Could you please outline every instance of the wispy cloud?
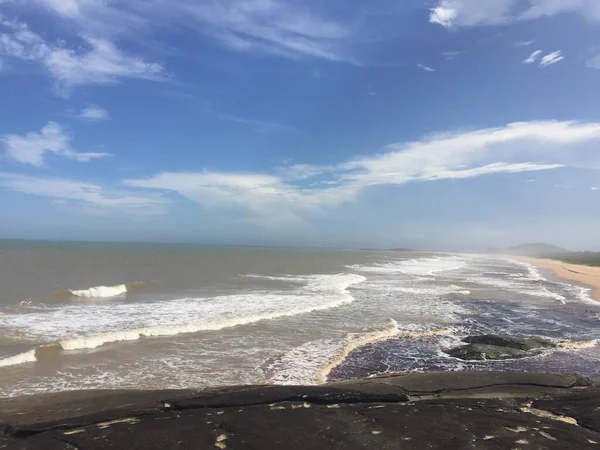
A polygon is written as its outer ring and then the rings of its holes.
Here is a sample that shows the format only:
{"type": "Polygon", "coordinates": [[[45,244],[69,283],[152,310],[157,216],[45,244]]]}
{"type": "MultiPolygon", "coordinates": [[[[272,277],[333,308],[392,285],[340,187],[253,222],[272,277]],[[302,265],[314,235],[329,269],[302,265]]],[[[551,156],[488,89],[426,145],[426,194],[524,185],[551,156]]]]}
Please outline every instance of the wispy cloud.
{"type": "Polygon", "coordinates": [[[589,20],[595,21],[600,20],[600,4],[595,0],[438,0],[437,6],[431,9],[429,22],[441,25],[447,28],[493,25],[500,25],[522,20],[531,20],[566,13],[577,13],[589,20]]]}
{"type": "Polygon", "coordinates": [[[598,54],[593,56],[586,61],[586,67],[600,70],[600,54],[598,54]]]}
{"type": "Polygon", "coordinates": [[[528,0],[529,7],[519,15],[519,18],[526,20],[535,19],[543,17],[547,17],[565,13],[578,13],[589,20],[596,21],[600,20],[600,4],[595,0],[528,0]]]}
{"type": "Polygon", "coordinates": [[[514,0],[495,0],[491,1],[471,0],[438,0],[437,6],[431,9],[429,21],[434,24],[438,24],[448,28],[464,26],[469,26],[499,24],[506,22],[508,20],[510,11],[514,5],[514,0]]]}
{"type": "Polygon", "coordinates": [[[351,35],[351,30],[343,24],[319,15],[305,6],[281,0],[229,0],[221,2],[199,2],[195,0],[179,0],[175,2],[168,0],[115,0],[110,2],[83,0],[38,0],[42,5],[65,20],[76,24],[82,32],[96,37],[111,38],[124,33],[142,34],[157,26],[183,26],[209,37],[224,47],[237,52],[262,53],[289,58],[313,58],[342,62],[355,62],[342,44],[343,39],[351,35]]]}
{"type": "Polygon", "coordinates": [[[432,68],[428,66],[421,64],[417,64],[417,67],[427,72],[435,72],[435,69],[432,68]]]}
{"type": "Polygon", "coordinates": [[[82,162],[87,162],[99,158],[110,156],[108,153],[79,153],[73,150],[70,145],[72,138],[70,134],[65,131],[61,125],[55,122],[49,122],[38,132],[30,132],[24,135],[7,134],[1,137],[4,146],[6,158],[23,164],[27,164],[35,166],[43,166],[45,155],[51,154],[82,162]]]}
{"type": "Polygon", "coordinates": [[[561,51],[556,51],[542,57],[540,64],[541,67],[547,67],[547,66],[555,64],[563,60],[564,60],[564,56],[563,56],[561,51]]]}
{"type": "Polygon", "coordinates": [[[458,58],[464,51],[447,51],[443,53],[444,58],[447,60],[454,60],[458,58]]]}
{"type": "Polygon", "coordinates": [[[531,64],[535,63],[543,52],[542,50],[536,50],[530,54],[528,58],[527,58],[522,62],[525,64],[531,64]]]}
{"type": "Polygon", "coordinates": [[[201,25],[201,30],[232,50],[246,52],[269,53],[290,58],[307,57],[336,61],[353,62],[352,58],[344,54],[338,42],[349,35],[350,31],[344,26],[334,21],[328,20],[310,13],[307,9],[285,2],[273,0],[233,0],[228,2],[208,3],[183,1],[178,3],[180,11],[201,25]]]}
{"type": "Polygon", "coordinates": [[[300,133],[302,132],[298,129],[291,126],[282,124],[275,122],[252,119],[246,117],[224,113],[216,111],[210,108],[204,108],[203,111],[220,120],[228,121],[251,126],[258,132],[277,132],[300,133]]]}
{"type": "Polygon", "coordinates": [[[157,195],[137,195],[126,191],[107,189],[92,183],[60,178],[54,178],[38,177],[0,172],[0,187],[16,192],[50,198],[56,200],[71,202],[77,207],[91,208],[92,211],[116,211],[123,212],[157,214],[164,211],[165,202],[163,198],[157,195]]]}
{"type": "Polygon", "coordinates": [[[109,114],[108,111],[98,106],[93,105],[84,109],[79,115],[79,117],[84,119],[97,121],[98,120],[105,120],[109,118],[109,114]]]}
{"type": "Polygon", "coordinates": [[[61,86],[68,87],[89,84],[108,84],[115,83],[125,78],[131,78],[151,80],[158,80],[163,79],[165,75],[163,67],[157,63],[147,62],[140,58],[125,53],[120,50],[110,40],[85,36],[79,39],[69,47],[63,40],[57,43],[46,42],[39,34],[34,32],[25,24],[14,21],[1,21],[0,28],[4,30],[0,35],[0,54],[29,61],[40,63],[61,86]]]}
{"type": "Polygon", "coordinates": [[[479,130],[465,133],[445,134],[427,137],[418,141],[393,144],[386,147],[381,154],[362,157],[327,167],[297,164],[288,168],[280,168],[274,173],[182,172],[163,172],[150,177],[124,180],[125,184],[131,187],[152,189],[175,193],[205,207],[230,210],[234,208],[239,216],[251,218],[253,222],[268,225],[273,222],[281,223],[287,220],[299,220],[308,215],[321,213],[337,205],[354,200],[360,192],[373,186],[402,185],[411,182],[429,182],[438,180],[474,178],[489,175],[550,170],[563,167],[565,160],[570,159],[580,144],[600,140],[600,123],[554,122],[556,121],[512,123],[504,127],[479,130]]]}
{"type": "Polygon", "coordinates": [[[535,43],[537,41],[533,40],[529,40],[531,41],[517,41],[515,44],[515,46],[520,47],[524,47],[529,46],[535,43]]]}

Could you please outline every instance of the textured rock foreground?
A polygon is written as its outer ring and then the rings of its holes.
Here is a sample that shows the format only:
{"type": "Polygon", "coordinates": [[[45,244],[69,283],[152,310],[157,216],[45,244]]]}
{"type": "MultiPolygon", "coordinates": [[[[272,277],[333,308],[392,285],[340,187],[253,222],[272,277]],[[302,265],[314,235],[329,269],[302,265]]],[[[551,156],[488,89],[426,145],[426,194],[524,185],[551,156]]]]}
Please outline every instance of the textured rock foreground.
{"type": "Polygon", "coordinates": [[[97,391],[54,394],[0,400],[0,420],[3,434],[0,438],[0,449],[280,449],[485,449],[575,449],[600,448],[600,383],[583,377],[516,373],[468,372],[448,372],[404,375],[343,382],[314,387],[255,386],[193,391],[97,391]]]}

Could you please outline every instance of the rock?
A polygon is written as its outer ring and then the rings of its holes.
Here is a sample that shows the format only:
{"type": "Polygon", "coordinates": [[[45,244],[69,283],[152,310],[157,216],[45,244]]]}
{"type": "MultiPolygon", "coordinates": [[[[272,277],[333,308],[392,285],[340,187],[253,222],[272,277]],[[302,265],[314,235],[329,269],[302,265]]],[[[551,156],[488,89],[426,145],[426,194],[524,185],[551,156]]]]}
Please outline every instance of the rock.
{"type": "Polygon", "coordinates": [[[461,341],[471,344],[478,344],[495,346],[512,348],[514,349],[527,351],[539,348],[552,348],[557,346],[550,341],[540,338],[520,338],[488,334],[490,335],[470,336],[465,338],[461,341]]]}
{"type": "Polygon", "coordinates": [[[452,357],[468,361],[489,360],[494,360],[515,359],[527,356],[527,352],[507,347],[494,346],[490,345],[471,344],[466,346],[456,347],[445,352],[452,357]]]}
{"type": "Polygon", "coordinates": [[[539,338],[522,338],[494,335],[467,336],[462,341],[468,344],[468,345],[453,348],[445,351],[449,356],[465,360],[499,360],[521,358],[535,354],[545,348],[552,348],[557,345],[547,340],[539,338]]]}
{"type": "Polygon", "coordinates": [[[319,386],[261,386],[233,387],[200,391],[171,391],[149,392],[136,391],[71,392],[0,400],[0,422],[4,423],[0,444],[1,449],[61,450],[74,449],[267,449],[303,450],[318,449],[459,449],[466,448],[489,449],[512,448],[577,449],[600,448],[600,385],[589,379],[575,375],[492,372],[443,372],[381,377],[335,383],[319,386]]]}

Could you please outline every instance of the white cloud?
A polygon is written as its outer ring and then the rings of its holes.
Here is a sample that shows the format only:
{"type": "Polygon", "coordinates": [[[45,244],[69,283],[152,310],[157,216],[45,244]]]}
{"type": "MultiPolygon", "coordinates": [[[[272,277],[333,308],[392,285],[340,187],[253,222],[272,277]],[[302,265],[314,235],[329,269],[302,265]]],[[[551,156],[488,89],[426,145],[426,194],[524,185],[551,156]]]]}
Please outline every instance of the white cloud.
{"type": "Polygon", "coordinates": [[[600,3],[596,0],[438,0],[437,6],[431,9],[430,18],[430,23],[438,24],[448,28],[493,25],[499,25],[521,20],[529,20],[566,13],[577,13],[590,20],[600,20],[600,3]]]}
{"type": "Polygon", "coordinates": [[[552,16],[564,13],[577,13],[581,14],[586,18],[590,20],[600,20],[600,3],[596,0],[530,0],[528,9],[520,14],[520,18],[525,19],[535,19],[546,16],[552,16]]]}
{"type": "Polygon", "coordinates": [[[110,38],[125,33],[143,33],[155,26],[185,26],[194,32],[209,36],[218,43],[234,51],[260,53],[265,53],[288,58],[298,58],[307,57],[335,61],[354,62],[339,43],[351,33],[349,29],[340,23],[321,17],[307,7],[281,0],[230,0],[219,2],[204,2],[193,0],[179,0],[175,2],[170,0],[114,0],[110,2],[90,0],[38,0],[38,2],[64,19],[76,24],[81,30],[96,37],[110,38]]]}
{"type": "Polygon", "coordinates": [[[448,28],[464,26],[470,26],[496,24],[504,23],[508,20],[510,11],[514,7],[518,0],[439,0],[437,7],[431,9],[430,18],[430,23],[438,24],[448,28]]]}
{"type": "Polygon", "coordinates": [[[349,30],[339,23],[317,16],[306,8],[295,6],[288,2],[273,0],[233,0],[225,2],[193,2],[184,0],[178,3],[179,12],[184,14],[194,21],[197,28],[200,24],[200,30],[210,35],[226,46],[236,51],[270,53],[286,57],[309,57],[334,61],[353,61],[339,48],[339,41],[349,35],[349,30]]]}
{"type": "Polygon", "coordinates": [[[542,57],[540,64],[541,67],[547,67],[547,66],[555,64],[563,60],[564,60],[564,58],[561,51],[556,51],[542,57]]]}
{"type": "Polygon", "coordinates": [[[446,51],[448,52],[444,52],[443,55],[444,56],[446,60],[453,60],[463,53],[465,52],[461,51],[446,51]]]}
{"type": "Polygon", "coordinates": [[[92,105],[82,111],[79,115],[80,118],[91,120],[105,120],[109,118],[109,114],[107,110],[94,105],[92,105]]]}
{"type": "Polygon", "coordinates": [[[43,166],[45,155],[49,153],[82,162],[87,162],[94,159],[110,156],[108,153],[79,153],[73,150],[70,145],[72,138],[58,123],[53,122],[49,122],[38,132],[30,132],[23,136],[13,134],[3,135],[1,139],[4,145],[5,155],[8,159],[24,164],[29,164],[35,166],[43,166]]]}
{"type": "Polygon", "coordinates": [[[592,187],[589,189],[594,190],[598,190],[598,188],[596,187],[592,187]]]}
{"type": "Polygon", "coordinates": [[[524,47],[529,46],[535,43],[537,41],[533,40],[529,40],[531,41],[519,41],[515,43],[515,46],[520,47],[524,47]]]}
{"type": "Polygon", "coordinates": [[[600,54],[598,54],[593,56],[586,61],[586,67],[600,70],[600,54]]]}
{"type": "Polygon", "coordinates": [[[165,78],[164,68],[159,64],[147,62],[140,58],[125,53],[120,50],[109,40],[84,36],[80,44],[75,44],[70,48],[63,42],[56,44],[47,42],[39,35],[31,30],[27,25],[18,22],[2,21],[0,25],[6,31],[0,34],[0,54],[25,60],[39,62],[60,84],[68,87],[89,84],[108,84],[117,82],[124,78],[131,78],[151,80],[160,80],[165,78]]]}
{"type": "Polygon", "coordinates": [[[144,213],[155,214],[163,211],[165,200],[158,196],[143,196],[121,191],[107,189],[95,184],[80,181],[58,178],[48,178],[6,173],[0,173],[0,186],[11,191],[50,198],[56,200],[72,202],[76,205],[105,211],[116,210],[120,212],[144,213]]]}
{"type": "Polygon", "coordinates": [[[425,71],[430,72],[435,72],[435,69],[432,68],[428,66],[420,64],[417,64],[417,67],[420,68],[425,71]]]}
{"type": "Polygon", "coordinates": [[[239,215],[265,225],[300,219],[306,215],[317,214],[339,204],[353,200],[361,192],[371,187],[452,179],[463,179],[495,174],[540,171],[561,168],[578,153],[579,145],[600,140],[600,123],[585,123],[548,121],[512,123],[504,127],[486,129],[463,133],[435,135],[418,141],[388,145],[382,154],[363,157],[328,167],[321,167],[302,164],[281,168],[274,174],[210,172],[165,172],[146,178],[124,180],[128,186],[174,192],[205,207],[217,209],[234,209],[239,215]]]}
{"type": "Polygon", "coordinates": [[[530,54],[528,58],[523,61],[524,64],[532,64],[536,62],[539,57],[543,52],[542,50],[536,50],[530,54]]]}

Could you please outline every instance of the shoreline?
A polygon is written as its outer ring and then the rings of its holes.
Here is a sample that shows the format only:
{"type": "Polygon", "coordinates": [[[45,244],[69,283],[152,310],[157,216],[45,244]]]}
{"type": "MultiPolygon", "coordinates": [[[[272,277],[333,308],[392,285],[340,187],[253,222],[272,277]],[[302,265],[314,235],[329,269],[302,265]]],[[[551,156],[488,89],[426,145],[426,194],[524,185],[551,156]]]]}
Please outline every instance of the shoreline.
{"type": "Polygon", "coordinates": [[[573,281],[580,283],[592,289],[592,298],[597,301],[600,301],[600,267],[596,267],[572,264],[557,260],[526,257],[516,257],[519,261],[527,263],[552,271],[558,277],[564,280],[573,281]]]}

